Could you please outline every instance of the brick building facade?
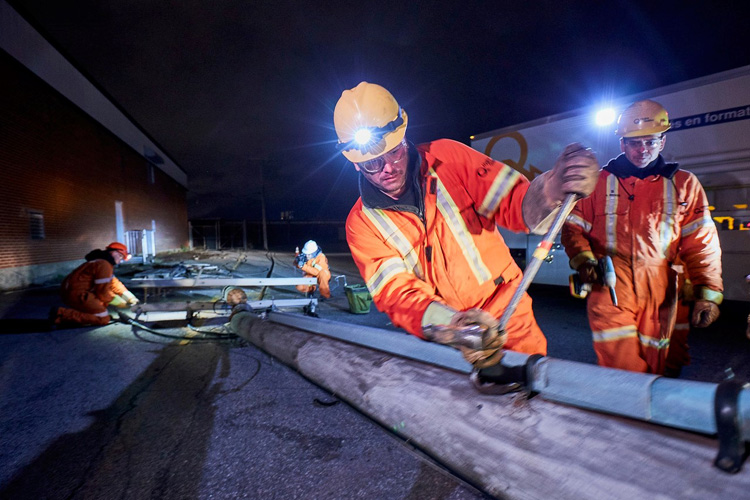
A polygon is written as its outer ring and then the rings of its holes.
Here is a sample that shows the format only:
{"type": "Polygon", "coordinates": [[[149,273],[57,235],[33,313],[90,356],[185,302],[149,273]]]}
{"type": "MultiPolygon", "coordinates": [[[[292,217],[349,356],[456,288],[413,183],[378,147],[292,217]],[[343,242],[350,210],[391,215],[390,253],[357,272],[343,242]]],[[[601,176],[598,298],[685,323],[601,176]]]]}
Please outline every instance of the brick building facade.
{"type": "Polygon", "coordinates": [[[186,187],[99,123],[4,50],[0,51],[0,157],[0,291],[57,280],[80,263],[87,252],[95,248],[103,248],[125,231],[156,228],[156,251],[162,251],[180,248],[188,244],[186,187]]]}

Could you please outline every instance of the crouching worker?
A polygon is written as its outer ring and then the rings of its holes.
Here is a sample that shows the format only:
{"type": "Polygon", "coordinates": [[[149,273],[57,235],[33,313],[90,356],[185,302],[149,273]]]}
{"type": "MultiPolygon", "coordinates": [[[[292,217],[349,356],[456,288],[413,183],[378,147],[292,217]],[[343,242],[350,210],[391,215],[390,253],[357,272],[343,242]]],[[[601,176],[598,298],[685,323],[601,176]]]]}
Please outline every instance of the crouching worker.
{"type": "Polygon", "coordinates": [[[327,258],[322,252],[314,240],[309,240],[304,245],[300,254],[295,257],[295,263],[298,268],[302,270],[304,277],[313,277],[317,278],[317,285],[296,285],[297,290],[304,293],[308,296],[312,296],[317,287],[319,288],[321,297],[326,299],[331,297],[329,282],[331,278],[331,274],[329,268],[327,258]]]}
{"type": "Polygon", "coordinates": [[[64,303],[67,307],[55,307],[51,309],[49,319],[55,325],[107,325],[111,318],[107,310],[107,306],[126,307],[139,303],[138,299],[114,275],[114,267],[120,263],[130,258],[125,245],[118,242],[113,242],[103,250],[97,249],[90,252],[85,256],[86,262],[70,273],[63,281],[61,287],[61,296],[64,303]]]}
{"type": "Polygon", "coordinates": [[[498,321],[520,283],[522,274],[498,230],[498,225],[516,232],[546,232],[568,192],[586,196],[593,191],[600,166],[589,150],[577,144],[566,147],[551,171],[535,178],[531,183],[517,171],[463,144],[445,139],[415,145],[406,138],[408,115],[386,89],[378,85],[362,82],[356,88],[344,91],[334,110],[334,123],[341,151],[359,173],[359,199],[351,210],[346,223],[346,236],[353,258],[379,310],[387,313],[394,324],[421,338],[429,338],[428,327],[442,325],[457,326],[478,325],[495,334],[481,349],[461,348],[465,359],[480,369],[498,363],[503,347],[528,354],[546,354],[547,342],[533,315],[531,298],[525,293],[503,332],[497,331],[498,321]]]}

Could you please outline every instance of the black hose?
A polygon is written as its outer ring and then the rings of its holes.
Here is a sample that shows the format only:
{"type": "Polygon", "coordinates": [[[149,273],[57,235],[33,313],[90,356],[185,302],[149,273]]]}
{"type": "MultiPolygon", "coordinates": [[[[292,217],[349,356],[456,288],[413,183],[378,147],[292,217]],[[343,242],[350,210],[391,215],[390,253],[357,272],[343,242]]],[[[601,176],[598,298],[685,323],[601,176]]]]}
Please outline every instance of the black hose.
{"type": "Polygon", "coordinates": [[[205,341],[211,342],[227,340],[237,336],[233,334],[223,334],[212,332],[203,332],[199,331],[200,334],[213,336],[213,338],[200,338],[167,334],[153,329],[125,315],[120,313],[118,320],[123,323],[128,324],[135,328],[141,329],[154,335],[176,340],[205,341]]]}
{"type": "MultiPolygon", "coordinates": [[[[270,278],[272,275],[274,270],[275,264],[275,258],[274,258],[272,253],[268,252],[266,255],[269,260],[271,261],[271,265],[268,272],[266,276],[266,278],[270,278]]],[[[268,287],[267,285],[262,287],[259,296],[259,300],[263,300],[264,296],[268,287]]]]}

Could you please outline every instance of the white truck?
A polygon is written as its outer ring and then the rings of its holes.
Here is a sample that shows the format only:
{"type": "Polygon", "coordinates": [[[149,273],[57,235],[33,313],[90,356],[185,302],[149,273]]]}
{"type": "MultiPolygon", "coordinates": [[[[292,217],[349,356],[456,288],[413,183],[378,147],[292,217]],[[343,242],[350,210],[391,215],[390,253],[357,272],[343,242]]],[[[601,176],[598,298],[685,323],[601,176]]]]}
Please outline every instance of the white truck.
{"type": "MultiPolygon", "coordinates": [[[[750,297],[745,279],[750,270],[750,65],[740,68],[613,100],[609,102],[504,128],[472,137],[472,147],[515,168],[530,179],[552,167],[557,156],[568,143],[579,142],[594,149],[602,165],[620,153],[619,138],[614,134],[616,118],[627,105],[639,99],[654,99],[666,108],[673,124],[667,135],[666,147],[662,153],[666,160],[679,162],[681,168],[695,173],[706,190],[721,242],[725,296],[726,300],[749,301],[750,297]]],[[[542,265],[535,279],[535,283],[567,286],[571,270],[558,238],[551,261],[542,265]]],[[[503,236],[519,262],[531,255],[542,237],[532,235],[516,234],[501,229],[503,236]]]]}

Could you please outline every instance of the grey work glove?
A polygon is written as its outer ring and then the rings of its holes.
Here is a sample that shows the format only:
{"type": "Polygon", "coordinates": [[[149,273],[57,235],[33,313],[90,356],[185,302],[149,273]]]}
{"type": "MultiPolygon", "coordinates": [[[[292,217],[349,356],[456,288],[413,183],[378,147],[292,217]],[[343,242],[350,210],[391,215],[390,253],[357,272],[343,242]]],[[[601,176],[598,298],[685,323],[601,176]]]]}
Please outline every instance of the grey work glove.
{"type": "Polygon", "coordinates": [[[498,331],[499,321],[490,314],[480,309],[469,309],[469,310],[456,313],[452,318],[450,324],[451,326],[462,327],[478,325],[486,328],[486,332],[483,336],[483,348],[479,350],[470,348],[463,346],[458,346],[465,359],[477,369],[481,369],[499,363],[502,358],[503,354],[502,348],[507,340],[507,333],[498,331]]]}
{"type": "Polygon", "coordinates": [[[557,203],[561,203],[567,194],[576,194],[583,198],[589,195],[594,191],[598,179],[600,166],[592,150],[579,143],[572,143],[567,146],[557,159],[544,187],[544,193],[546,198],[557,203]]]}
{"type": "Polygon", "coordinates": [[[706,300],[697,300],[694,305],[691,320],[692,325],[697,328],[704,328],[709,326],[718,318],[720,313],[718,305],[713,302],[706,300]]]}

